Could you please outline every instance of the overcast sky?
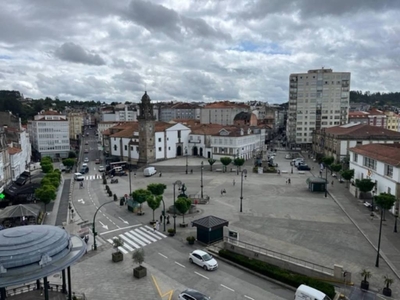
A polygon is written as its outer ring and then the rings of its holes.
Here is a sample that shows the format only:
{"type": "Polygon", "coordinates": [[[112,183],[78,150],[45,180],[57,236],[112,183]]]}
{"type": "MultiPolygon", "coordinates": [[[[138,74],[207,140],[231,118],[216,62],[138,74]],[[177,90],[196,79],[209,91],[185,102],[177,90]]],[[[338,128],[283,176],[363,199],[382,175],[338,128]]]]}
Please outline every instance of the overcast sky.
{"type": "Polygon", "coordinates": [[[0,89],[18,90],[28,97],[37,98],[49,96],[67,100],[126,101],[139,101],[145,88],[152,100],[210,101],[217,100],[257,100],[279,103],[287,102],[289,74],[322,67],[351,72],[351,89],[375,92],[399,91],[400,66],[400,0],[394,0],[215,0],[155,0],[151,1],[133,0],[14,0],[2,2],[0,13],[0,89]]]}

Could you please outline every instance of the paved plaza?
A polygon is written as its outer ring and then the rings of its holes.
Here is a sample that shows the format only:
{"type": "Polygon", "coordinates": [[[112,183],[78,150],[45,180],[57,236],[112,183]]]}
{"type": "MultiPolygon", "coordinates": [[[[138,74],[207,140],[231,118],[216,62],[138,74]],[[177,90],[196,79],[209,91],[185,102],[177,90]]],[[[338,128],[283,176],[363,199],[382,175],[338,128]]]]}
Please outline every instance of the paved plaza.
{"type": "MultiPolygon", "coordinates": [[[[193,174],[186,174],[186,158],[165,161],[154,164],[163,173],[161,178],[158,174],[147,179],[138,171],[136,176],[131,178],[132,189],[142,188],[151,183],[164,183],[168,186],[163,198],[168,206],[173,204],[173,182],[180,180],[186,184],[189,194],[201,194],[200,163],[204,162],[203,180],[204,194],[210,196],[210,203],[206,205],[198,205],[198,214],[185,216],[185,220],[189,222],[207,215],[213,215],[229,220],[229,228],[239,231],[240,240],[330,268],[335,264],[343,265],[344,269],[352,273],[352,281],[358,286],[361,280],[359,273],[364,268],[371,270],[370,289],[381,292],[383,285],[383,276],[388,275],[395,280],[392,286],[394,298],[400,298],[400,288],[397,270],[400,270],[400,245],[397,234],[393,232],[394,217],[387,215],[382,236],[380,268],[375,267],[379,222],[379,215],[371,219],[369,210],[360,201],[351,195],[344,185],[335,180],[334,185],[329,187],[329,194],[326,199],[323,193],[312,193],[307,190],[306,179],[313,175],[309,172],[300,175],[295,168],[291,175],[290,161],[285,159],[286,151],[278,151],[275,161],[279,169],[289,173],[275,174],[256,174],[252,172],[252,162],[248,161],[243,168],[248,169],[248,175],[243,181],[243,212],[239,213],[241,176],[234,172],[223,173],[214,171],[222,167],[216,162],[211,173],[207,159],[188,157],[188,168],[193,170],[193,174]],[[226,189],[226,194],[221,195],[221,189],[226,189]],[[287,178],[291,178],[291,184],[286,183],[287,178]]],[[[84,261],[73,267],[74,284],[81,293],[88,286],[92,294],[97,292],[96,274],[110,272],[114,265],[108,263],[111,250],[111,246],[106,242],[97,253],[89,253],[84,261]],[[106,265],[100,266],[99,261],[104,261],[106,265]]],[[[131,272],[132,262],[122,268],[120,277],[112,275],[112,281],[103,280],[99,283],[102,288],[108,285],[110,289],[116,279],[119,292],[113,295],[122,296],[125,285],[132,281],[131,272]]],[[[185,243],[186,236],[196,231],[190,227],[185,229],[178,228],[178,233],[174,238],[179,243],[185,243]]],[[[154,282],[146,279],[140,286],[144,293],[156,293],[154,282]]],[[[128,176],[120,179],[118,189],[123,193],[129,185],[128,176]]],[[[144,225],[151,216],[151,210],[144,204],[144,209],[148,214],[139,218],[144,225]]],[[[319,170],[317,163],[309,162],[313,173],[318,174],[319,170]]],[[[151,269],[153,275],[163,276],[157,269],[151,269]]],[[[156,217],[160,215],[160,208],[156,212],[156,217]]],[[[177,222],[181,222],[181,217],[177,217],[177,222]]],[[[332,180],[329,174],[328,181],[332,180]]]]}

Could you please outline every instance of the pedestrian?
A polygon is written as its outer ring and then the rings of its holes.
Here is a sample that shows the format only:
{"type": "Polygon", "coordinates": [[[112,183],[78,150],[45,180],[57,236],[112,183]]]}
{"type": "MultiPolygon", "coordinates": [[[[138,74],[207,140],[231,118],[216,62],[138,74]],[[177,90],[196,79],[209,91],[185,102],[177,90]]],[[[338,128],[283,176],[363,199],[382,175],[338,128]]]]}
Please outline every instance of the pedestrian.
{"type": "Polygon", "coordinates": [[[192,170],[191,168],[190,173],[193,174],[193,169],[192,170]]]}
{"type": "Polygon", "coordinates": [[[162,220],[163,217],[161,213],[160,218],[160,222],[161,224],[162,220]]]}
{"type": "Polygon", "coordinates": [[[331,184],[333,188],[334,183],[333,179],[331,183],[331,184]]]}
{"type": "Polygon", "coordinates": [[[223,190],[221,188],[221,196],[223,196],[223,190]]]}
{"type": "Polygon", "coordinates": [[[291,180],[292,179],[288,178],[288,184],[291,184],[291,180]]]}
{"type": "Polygon", "coordinates": [[[226,194],[226,190],[224,189],[223,188],[223,193],[226,194]]]}
{"type": "Polygon", "coordinates": [[[235,186],[235,179],[233,179],[233,186],[235,186]]]}
{"type": "Polygon", "coordinates": [[[89,235],[85,235],[84,240],[86,244],[88,243],[89,239],[89,235]]]}
{"type": "Polygon", "coordinates": [[[160,225],[160,224],[157,219],[156,224],[156,230],[159,231],[160,225]]]}
{"type": "Polygon", "coordinates": [[[136,178],[136,173],[134,173],[134,178],[136,178]]]}
{"type": "MultiPolygon", "coordinates": [[[[156,223],[153,223],[153,231],[157,230],[156,229],[156,223]]],[[[158,222],[158,221],[157,220],[157,222],[158,222]]]]}
{"type": "Polygon", "coordinates": [[[288,180],[287,178],[285,183],[288,184],[288,180]]]}
{"type": "Polygon", "coordinates": [[[162,177],[162,173],[160,171],[159,176],[160,177],[162,177]]]}
{"type": "Polygon", "coordinates": [[[170,224],[170,217],[171,216],[167,215],[167,224],[170,224]]]}

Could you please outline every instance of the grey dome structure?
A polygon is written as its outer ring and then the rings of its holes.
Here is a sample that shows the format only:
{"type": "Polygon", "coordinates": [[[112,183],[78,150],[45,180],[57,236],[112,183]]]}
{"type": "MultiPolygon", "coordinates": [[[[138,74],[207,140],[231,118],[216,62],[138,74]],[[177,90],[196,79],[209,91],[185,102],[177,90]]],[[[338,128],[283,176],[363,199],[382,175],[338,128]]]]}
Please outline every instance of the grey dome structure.
{"type": "MultiPolygon", "coordinates": [[[[47,276],[62,271],[64,275],[67,268],[70,274],[69,267],[84,255],[86,251],[86,245],[81,238],[70,234],[63,229],[55,226],[45,225],[30,225],[10,228],[0,231],[0,288],[2,299],[5,292],[5,288],[9,286],[14,286],[44,278],[46,290],[47,284],[47,276]]],[[[65,291],[65,275],[63,277],[63,288],[65,291]]],[[[70,291],[70,276],[68,276],[69,282],[68,286],[70,291]]]]}

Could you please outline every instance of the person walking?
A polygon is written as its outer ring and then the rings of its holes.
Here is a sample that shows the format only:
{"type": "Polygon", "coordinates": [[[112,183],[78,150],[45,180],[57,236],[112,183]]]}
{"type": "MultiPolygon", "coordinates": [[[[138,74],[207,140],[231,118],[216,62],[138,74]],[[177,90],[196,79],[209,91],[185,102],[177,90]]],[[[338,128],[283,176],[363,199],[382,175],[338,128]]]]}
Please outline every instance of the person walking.
{"type": "Polygon", "coordinates": [[[333,188],[334,182],[334,181],[332,180],[331,185],[333,188]]]}
{"type": "Polygon", "coordinates": [[[292,179],[288,178],[288,184],[291,184],[291,180],[292,179]]]}
{"type": "Polygon", "coordinates": [[[160,224],[157,219],[156,224],[156,230],[159,231],[160,225],[160,224]]]}
{"type": "MultiPolygon", "coordinates": [[[[153,223],[153,231],[157,230],[156,229],[156,223],[153,223]]],[[[158,221],[157,220],[157,222],[158,222],[158,221]]]]}
{"type": "Polygon", "coordinates": [[[162,213],[160,216],[160,223],[161,223],[163,218],[162,213]]]}
{"type": "Polygon", "coordinates": [[[165,220],[167,220],[167,224],[170,224],[170,217],[171,216],[167,215],[167,219],[165,220]]]}
{"type": "Polygon", "coordinates": [[[235,179],[233,179],[233,186],[235,186],[235,179]]]}

